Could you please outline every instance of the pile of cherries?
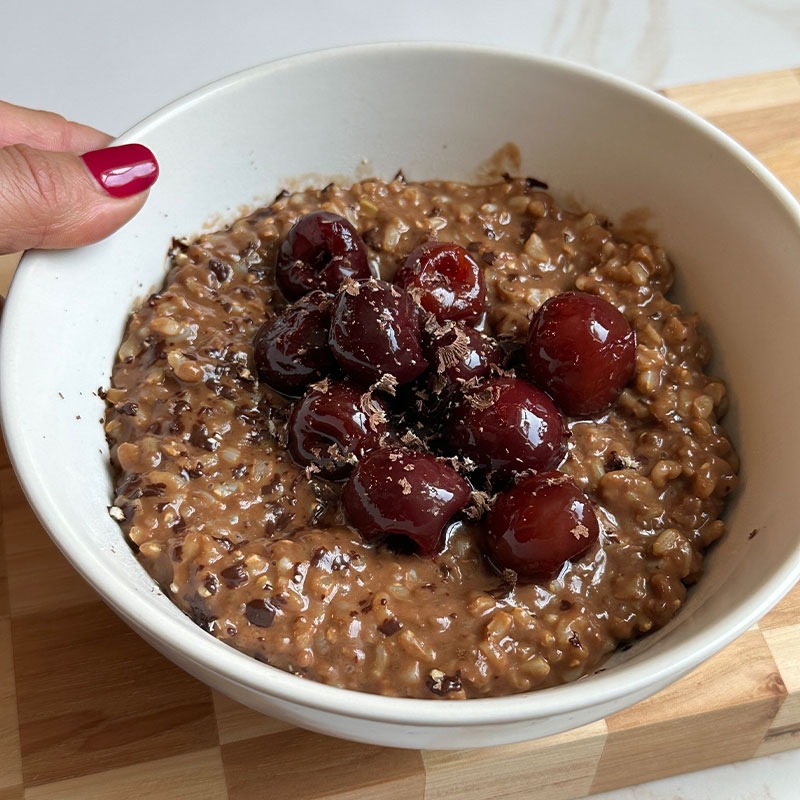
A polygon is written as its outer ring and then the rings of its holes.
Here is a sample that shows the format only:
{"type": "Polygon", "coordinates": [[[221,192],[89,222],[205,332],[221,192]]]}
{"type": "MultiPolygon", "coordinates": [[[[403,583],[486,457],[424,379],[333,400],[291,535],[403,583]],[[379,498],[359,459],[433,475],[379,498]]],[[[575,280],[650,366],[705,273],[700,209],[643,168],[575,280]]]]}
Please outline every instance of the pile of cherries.
{"type": "Polygon", "coordinates": [[[487,293],[482,270],[466,249],[451,243],[427,242],[413,250],[390,283],[371,277],[365,246],[354,227],[339,215],[320,211],[306,214],[292,227],[276,255],[276,283],[291,304],[258,331],[254,341],[255,362],[262,380],[284,394],[298,398],[289,420],[289,449],[294,460],[320,478],[346,482],[342,496],[348,518],[365,540],[404,536],[422,556],[434,554],[442,547],[444,530],[455,514],[473,503],[474,489],[501,488],[488,514],[485,548],[497,569],[512,569],[524,580],[552,578],[565,562],[584,554],[598,538],[599,526],[592,505],[570,477],[556,470],[566,454],[566,428],[560,412],[572,416],[596,415],[611,406],[634,374],[636,337],[619,310],[598,297],[570,291],[546,300],[531,321],[526,350],[527,380],[503,369],[505,352],[498,342],[474,328],[484,315],[487,293]],[[412,397],[430,397],[426,413],[414,415],[412,397]],[[470,482],[462,475],[453,465],[469,467],[470,482]]]}

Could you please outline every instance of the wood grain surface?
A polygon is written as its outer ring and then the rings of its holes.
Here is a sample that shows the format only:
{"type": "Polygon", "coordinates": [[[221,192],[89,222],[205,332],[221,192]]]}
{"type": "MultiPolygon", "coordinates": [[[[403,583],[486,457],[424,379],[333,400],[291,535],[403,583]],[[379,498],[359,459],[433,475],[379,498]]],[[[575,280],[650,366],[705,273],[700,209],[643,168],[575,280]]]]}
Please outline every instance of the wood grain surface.
{"type": "MultiPolygon", "coordinates": [[[[3,505],[0,544],[0,799],[57,800],[196,798],[207,800],[306,800],[368,798],[422,800],[512,798],[560,800],[800,746],[800,584],[756,626],[687,677],[652,698],[590,726],[536,741],[475,751],[404,751],[338,741],[259,715],[210,690],[161,657],[113,615],[59,554],[27,506],[4,451],[0,451],[0,499],[3,505]]],[[[800,196],[800,69],[668,90],[666,94],[730,133],[767,165],[796,196],[800,196]]],[[[7,258],[0,266],[5,284],[14,262],[7,258]]]]}

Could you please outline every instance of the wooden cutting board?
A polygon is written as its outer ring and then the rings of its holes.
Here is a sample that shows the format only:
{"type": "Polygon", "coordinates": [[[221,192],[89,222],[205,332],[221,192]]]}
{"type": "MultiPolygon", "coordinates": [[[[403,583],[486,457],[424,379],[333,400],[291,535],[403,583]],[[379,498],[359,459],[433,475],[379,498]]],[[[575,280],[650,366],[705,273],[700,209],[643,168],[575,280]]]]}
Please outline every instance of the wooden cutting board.
{"type": "MultiPolygon", "coordinates": [[[[208,689],[156,653],[111,613],[61,556],[29,510],[4,453],[0,451],[0,497],[2,501],[2,535],[0,539],[0,798],[56,799],[155,798],[221,800],[378,798],[412,800],[512,798],[560,800],[800,746],[800,584],[768,615],[717,656],[678,683],[650,699],[595,724],[546,739],[476,751],[405,751],[350,743],[307,732],[257,714],[208,689]]],[[[668,90],[667,95],[711,120],[739,140],[800,197],[800,69],[668,90]]]]}

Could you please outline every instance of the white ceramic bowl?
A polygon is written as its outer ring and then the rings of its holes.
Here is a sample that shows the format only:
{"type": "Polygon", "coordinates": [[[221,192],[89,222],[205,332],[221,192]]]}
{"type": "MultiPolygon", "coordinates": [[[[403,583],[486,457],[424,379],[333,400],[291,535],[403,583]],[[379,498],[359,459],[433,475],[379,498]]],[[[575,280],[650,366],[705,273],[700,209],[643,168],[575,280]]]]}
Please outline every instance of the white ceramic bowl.
{"type": "Polygon", "coordinates": [[[202,681],[260,711],[320,732],[372,743],[406,747],[461,748],[534,738],[588,723],[652,694],[695,667],[751,625],[785,593],[800,575],[800,544],[793,504],[800,439],[797,311],[800,300],[800,216],[796,202],[753,158],[721,133],[660,96],[608,76],[560,62],[459,45],[396,44],[327,51],[267,64],[213,84],[159,111],[120,138],[120,142],[142,141],[158,154],[162,174],[141,214],[121,231],[101,244],[68,252],[27,254],[18,270],[4,313],[0,346],[0,401],[7,444],[27,497],[57,545],[113,609],[156,648],[202,681]],[[217,211],[233,219],[239,206],[268,198],[292,176],[391,176],[401,166],[411,179],[474,179],[476,165],[509,140],[523,152],[519,172],[548,180],[555,194],[617,219],[636,206],[650,209],[650,222],[678,266],[679,298],[701,314],[717,348],[713,369],[728,379],[733,406],[727,420],[742,458],[742,484],[728,517],[729,531],[708,557],[706,575],[672,624],[613,658],[606,672],[564,686],[513,697],[452,702],[399,699],[350,692],[303,680],[250,659],[200,630],[157,590],[106,513],[112,488],[102,427],[103,402],[92,390],[106,384],[131,306],[162,282],[169,237],[195,233],[217,211]]]}

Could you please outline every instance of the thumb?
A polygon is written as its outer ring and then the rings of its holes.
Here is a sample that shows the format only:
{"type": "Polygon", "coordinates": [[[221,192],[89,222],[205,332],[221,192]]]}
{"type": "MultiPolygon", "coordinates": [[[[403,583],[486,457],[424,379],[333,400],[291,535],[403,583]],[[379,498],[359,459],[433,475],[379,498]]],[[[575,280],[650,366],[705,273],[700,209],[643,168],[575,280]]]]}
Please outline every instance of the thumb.
{"type": "Polygon", "coordinates": [[[146,200],[146,190],[157,180],[159,169],[156,159],[148,148],[137,143],[91,151],[81,156],[70,153],[37,150],[26,145],[16,145],[0,148],[0,254],[35,248],[66,248],[88,244],[106,237],[135,215],[146,200]]]}

